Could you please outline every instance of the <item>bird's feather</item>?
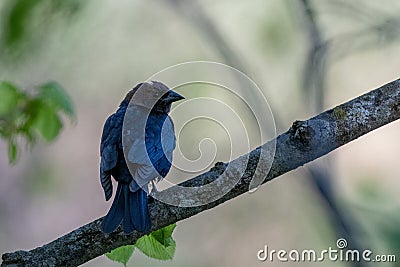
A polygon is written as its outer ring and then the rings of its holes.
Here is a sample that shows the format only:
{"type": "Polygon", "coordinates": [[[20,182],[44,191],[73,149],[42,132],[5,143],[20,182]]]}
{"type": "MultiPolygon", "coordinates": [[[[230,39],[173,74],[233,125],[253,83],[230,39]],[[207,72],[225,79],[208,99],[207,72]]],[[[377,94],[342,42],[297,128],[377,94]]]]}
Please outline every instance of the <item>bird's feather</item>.
{"type": "Polygon", "coordinates": [[[118,185],[114,201],[108,213],[104,218],[102,222],[102,228],[103,232],[108,233],[110,233],[116,229],[121,222],[124,216],[124,201],[123,184],[118,184],[118,185]]]}

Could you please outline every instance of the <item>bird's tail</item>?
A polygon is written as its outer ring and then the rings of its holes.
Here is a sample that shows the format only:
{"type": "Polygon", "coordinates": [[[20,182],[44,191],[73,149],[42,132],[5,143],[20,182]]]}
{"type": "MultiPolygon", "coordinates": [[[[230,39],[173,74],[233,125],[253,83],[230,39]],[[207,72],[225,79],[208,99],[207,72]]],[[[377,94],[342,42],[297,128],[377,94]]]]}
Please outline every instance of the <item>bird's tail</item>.
{"type": "Polygon", "coordinates": [[[118,183],[118,187],[116,193],[112,206],[102,222],[101,228],[104,233],[112,233],[119,225],[122,222],[123,229],[125,233],[130,233],[134,230],[146,233],[150,232],[151,225],[148,208],[147,195],[145,191],[140,188],[134,192],[129,191],[129,184],[118,183]]]}

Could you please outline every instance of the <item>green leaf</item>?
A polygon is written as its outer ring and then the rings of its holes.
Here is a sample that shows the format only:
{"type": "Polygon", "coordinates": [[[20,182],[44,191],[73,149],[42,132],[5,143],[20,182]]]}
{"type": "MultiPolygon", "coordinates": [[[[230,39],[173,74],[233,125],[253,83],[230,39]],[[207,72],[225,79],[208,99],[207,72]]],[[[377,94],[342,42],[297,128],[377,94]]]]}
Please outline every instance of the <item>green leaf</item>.
{"type": "Polygon", "coordinates": [[[131,257],[133,253],[134,249],[134,245],[129,245],[125,246],[122,246],[113,250],[110,252],[105,254],[107,257],[113,261],[115,261],[121,263],[125,266],[131,257]]]}
{"type": "Polygon", "coordinates": [[[20,95],[19,91],[17,87],[11,83],[4,81],[0,83],[0,116],[10,112],[11,111],[15,108],[17,104],[20,97],[20,95]]]}
{"type": "Polygon", "coordinates": [[[137,240],[135,246],[145,254],[149,257],[161,260],[172,260],[174,255],[176,246],[176,242],[173,240],[172,235],[173,231],[177,224],[173,224],[153,232],[151,234],[144,236],[137,240]]]}
{"type": "Polygon", "coordinates": [[[8,145],[8,153],[9,163],[11,164],[15,164],[17,159],[18,152],[18,148],[17,145],[14,140],[9,140],[8,145]]]}
{"type": "Polygon", "coordinates": [[[5,43],[9,48],[13,48],[14,45],[18,45],[24,38],[27,33],[27,29],[26,25],[31,17],[34,9],[40,1],[21,0],[17,1],[9,1],[8,12],[2,15],[6,18],[3,24],[4,26],[4,38],[5,43]]]}
{"type": "Polygon", "coordinates": [[[72,101],[68,95],[62,87],[62,86],[55,82],[49,82],[47,83],[42,85],[38,88],[39,92],[39,98],[43,100],[48,102],[50,105],[54,105],[56,108],[60,109],[72,118],[73,116],[74,118],[74,110],[73,106],[72,101]]]}
{"type": "Polygon", "coordinates": [[[35,128],[42,136],[46,141],[51,141],[55,139],[59,133],[63,125],[58,115],[56,110],[52,107],[38,100],[35,105],[36,105],[35,114],[34,114],[31,122],[31,126],[35,128]]]}

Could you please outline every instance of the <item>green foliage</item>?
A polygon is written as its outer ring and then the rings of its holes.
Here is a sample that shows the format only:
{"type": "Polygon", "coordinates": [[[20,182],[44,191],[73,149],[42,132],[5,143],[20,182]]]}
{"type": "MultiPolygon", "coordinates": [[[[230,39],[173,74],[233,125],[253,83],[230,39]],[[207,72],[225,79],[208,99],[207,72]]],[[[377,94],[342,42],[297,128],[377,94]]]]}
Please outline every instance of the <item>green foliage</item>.
{"type": "Polygon", "coordinates": [[[63,126],[60,116],[62,112],[72,119],[75,118],[73,106],[71,100],[62,87],[58,84],[54,82],[46,83],[37,87],[34,94],[27,94],[15,85],[7,81],[2,81],[0,84],[0,138],[5,139],[8,143],[8,153],[9,161],[12,165],[18,160],[19,145],[17,140],[26,139],[26,143],[32,147],[40,137],[47,141],[53,141],[58,135],[63,126]]]}
{"type": "Polygon", "coordinates": [[[176,244],[175,240],[172,239],[172,234],[177,224],[173,224],[153,232],[148,235],[144,236],[137,240],[135,245],[122,246],[106,254],[107,257],[114,261],[121,262],[125,267],[131,256],[135,247],[137,248],[149,257],[160,260],[172,260],[175,252],[176,244]]]}
{"type": "Polygon", "coordinates": [[[126,267],[128,262],[132,255],[134,250],[134,245],[129,245],[125,246],[122,246],[118,248],[117,248],[110,252],[105,254],[108,258],[114,261],[121,263],[126,267]]]}
{"type": "Polygon", "coordinates": [[[150,234],[142,237],[135,243],[136,247],[149,257],[161,260],[172,260],[175,252],[176,244],[175,240],[173,240],[172,235],[173,231],[176,227],[176,223],[171,225],[163,228],[153,232],[150,234]]]}
{"type": "Polygon", "coordinates": [[[10,139],[8,143],[8,155],[10,163],[12,163],[16,161],[17,159],[17,155],[18,149],[17,145],[14,140],[10,139]]]}
{"type": "Polygon", "coordinates": [[[68,115],[73,117],[74,113],[73,106],[71,101],[65,91],[58,83],[54,82],[50,82],[40,86],[38,89],[39,93],[39,97],[44,101],[55,108],[59,108],[60,109],[68,115]]]}
{"type": "Polygon", "coordinates": [[[20,42],[25,34],[26,29],[25,25],[26,25],[29,19],[32,12],[37,5],[40,4],[40,1],[21,0],[19,1],[14,1],[13,5],[10,5],[8,14],[4,18],[4,23],[5,27],[4,32],[4,41],[6,46],[12,46],[20,42]]]}
{"type": "Polygon", "coordinates": [[[13,84],[7,82],[4,82],[0,83],[0,100],[1,98],[0,107],[0,116],[5,114],[9,112],[16,106],[18,101],[22,96],[18,90],[13,84]]]}
{"type": "Polygon", "coordinates": [[[42,136],[46,141],[50,141],[54,139],[58,134],[61,128],[62,128],[62,124],[56,112],[51,106],[46,104],[41,101],[37,101],[32,109],[34,116],[31,121],[30,127],[35,128],[42,136]]]}
{"type": "Polygon", "coordinates": [[[28,48],[32,48],[44,42],[46,35],[55,24],[54,22],[70,17],[78,12],[87,1],[73,0],[3,0],[0,18],[0,33],[3,33],[0,37],[0,48],[8,53],[1,54],[4,56],[11,56],[11,58],[29,52],[28,48]]]}

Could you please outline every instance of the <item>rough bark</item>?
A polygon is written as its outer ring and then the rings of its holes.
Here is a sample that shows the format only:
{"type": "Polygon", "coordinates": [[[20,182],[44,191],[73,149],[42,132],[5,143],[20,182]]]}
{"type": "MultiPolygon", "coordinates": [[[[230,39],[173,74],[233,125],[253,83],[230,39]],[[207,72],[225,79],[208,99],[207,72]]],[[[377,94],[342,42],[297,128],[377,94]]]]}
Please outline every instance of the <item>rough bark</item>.
{"type": "MultiPolygon", "coordinates": [[[[156,200],[150,201],[149,206],[153,225],[152,230],[158,229],[181,220],[188,218],[247,192],[252,179],[265,179],[264,183],[285,173],[295,169],[326,154],[339,147],[352,141],[363,135],[400,118],[400,78],[379,88],[320,114],[306,121],[296,121],[288,131],[269,142],[249,153],[249,160],[246,171],[234,188],[221,198],[206,205],[195,207],[182,207],[170,206],[156,200]],[[273,159],[271,170],[267,169],[267,164],[273,159]],[[259,167],[255,173],[255,168],[259,162],[259,167]]],[[[136,231],[129,235],[124,235],[119,227],[116,232],[106,236],[99,230],[100,218],[69,233],[47,244],[29,251],[18,251],[2,255],[3,262],[1,266],[76,266],[84,263],[122,245],[133,244],[142,235],[136,231]]],[[[227,164],[218,164],[209,171],[183,183],[184,186],[199,186],[215,180],[223,173],[227,178],[234,177],[235,172],[224,172],[227,164]]],[[[229,163],[234,167],[244,164],[245,157],[241,157],[229,163]]],[[[174,194],[170,194],[171,198],[179,197],[174,194]]],[[[170,190],[174,191],[174,186],[170,190]]]]}

